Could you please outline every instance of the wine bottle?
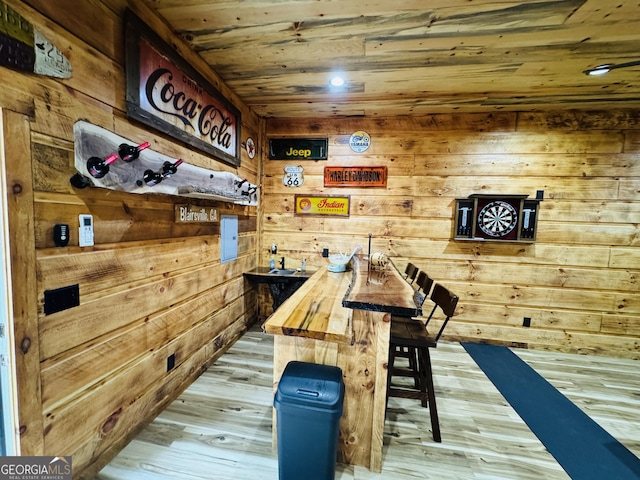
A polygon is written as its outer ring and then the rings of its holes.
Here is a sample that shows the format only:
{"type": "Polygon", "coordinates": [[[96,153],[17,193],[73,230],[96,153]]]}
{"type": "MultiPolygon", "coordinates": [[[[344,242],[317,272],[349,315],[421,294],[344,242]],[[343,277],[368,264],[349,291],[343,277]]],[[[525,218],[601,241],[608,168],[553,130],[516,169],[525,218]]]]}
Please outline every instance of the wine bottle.
{"type": "Polygon", "coordinates": [[[151,187],[156,185],[161,182],[163,178],[160,173],[154,171],[150,169],[144,171],[143,178],[143,180],[146,185],[151,187]]]}
{"type": "Polygon", "coordinates": [[[104,159],[97,157],[90,157],[87,161],[87,169],[90,175],[96,178],[101,178],[105,176],[109,171],[109,165],[114,162],[119,158],[118,154],[113,153],[104,159]]]}
{"type": "Polygon", "coordinates": [[[182,164],[183,163],[183,159],[179,159],[174,163],[172,164],[171,162],[167,161],[166,160],[163,164],[162,171],[161,175],[163,179],[167,178],[172,175],[176,173],[178,166],[182,164]]]}
{"type": "MultiPolygon", "coordinates": [[[[171,162],[167,161],[164,162],[162,167],[159,172],[155,172],[149,169],[144,171],[143,178],[144,183],[148,186],[154,186],[158,184],[175,173],[176,173],[178,166],[183,163],[183,159],[178,159],[173,165],[171,162]]],[[[138,182],[139,186],[140,184],[139,180],[138,182]]]]}
{"type": "Polygon", "coordinates": [[[139,156],[141,151],[149,147],[150,146],[149,142],[143,142],[141,145],[135,146],[124,143],[119,145],[118,154],[122,160],[126,162],[130,162],[136,160],[139,156]]]}

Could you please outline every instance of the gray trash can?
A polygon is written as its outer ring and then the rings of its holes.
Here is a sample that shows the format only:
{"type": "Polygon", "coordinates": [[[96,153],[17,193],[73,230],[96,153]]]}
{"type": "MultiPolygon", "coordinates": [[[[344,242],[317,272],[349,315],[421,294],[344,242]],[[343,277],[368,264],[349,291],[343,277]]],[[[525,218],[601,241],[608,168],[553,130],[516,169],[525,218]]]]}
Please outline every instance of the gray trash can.
{"type": "Polygon", "coordinates": [[[304,362],[292,361],[287,364],[280,380],[274,401],[277,417],[277,439],[279,480],[334,480],[335,472],[340,419],[342,415],[344,391],[341,368],[304,362]]]}

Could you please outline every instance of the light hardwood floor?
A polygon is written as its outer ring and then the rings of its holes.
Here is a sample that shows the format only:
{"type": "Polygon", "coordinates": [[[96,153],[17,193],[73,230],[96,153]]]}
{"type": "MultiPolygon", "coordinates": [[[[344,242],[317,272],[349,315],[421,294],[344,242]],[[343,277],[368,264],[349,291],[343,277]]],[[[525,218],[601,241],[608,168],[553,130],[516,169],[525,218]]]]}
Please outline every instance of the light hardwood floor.
{"type": "MultiPolygon", "coordinates": [[[[273,338],[255,328],[245,335],[105,467],[96,478],[102,480],[244,479],[248,480],[277,479],[277,456],[271,445],[273,338]]],[[[439,444],[432,441],[428,410],[420,407],[417,401],[391,398],[385,427],[383,471],[377,475],[365,468],[338,464],[336,480],[398,479],[569,479],[567,475],[458,343],[440,342],[432,357],[443,442],[439,444]]],[[[515,349],[517,354],[636,455],[640,457],[640,361],[515,349]]]]}

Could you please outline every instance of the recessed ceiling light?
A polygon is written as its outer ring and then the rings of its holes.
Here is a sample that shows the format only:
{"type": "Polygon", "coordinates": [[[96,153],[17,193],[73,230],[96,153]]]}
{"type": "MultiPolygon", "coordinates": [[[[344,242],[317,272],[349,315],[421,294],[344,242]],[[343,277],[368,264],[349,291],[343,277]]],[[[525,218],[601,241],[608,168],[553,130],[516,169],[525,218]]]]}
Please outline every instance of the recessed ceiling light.
{"type": "Polygon", "coordinates": [[[611,65],[605,64],[607,65],[601,65],[585,71],[586,75],[594,76],[603,75],[610,72],[611,70],[611,65]]]}
{"type": "Polygon", "coordinates": [[[594,76],[603,75],[613,70],[623,68],[631,67],[640,65],[640,60],[634,61],[617,64],[604,64],[584,71],[585,75],[594,76]]]}
{"type": "Polygon", "coordinates": [[[330,81],[331,86],[336,87],[340,87],[344,86],[345,82],[344,78],[340,76],[336,75],[337,76],[333,76],[330,81]]]}

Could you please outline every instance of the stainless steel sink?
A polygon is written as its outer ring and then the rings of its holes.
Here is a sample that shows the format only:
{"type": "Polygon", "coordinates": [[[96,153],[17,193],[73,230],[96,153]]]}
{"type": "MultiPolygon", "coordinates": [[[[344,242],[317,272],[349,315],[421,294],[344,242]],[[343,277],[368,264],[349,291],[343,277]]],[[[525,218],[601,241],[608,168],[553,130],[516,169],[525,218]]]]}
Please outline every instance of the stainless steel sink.
{"type": "Polygon", "coordinates": [[[297,273],[297,271],[296,270],[284,269],[274,269],[276,268],[269,270],[268,274],[273,275],[293,275],[297,273]]]}

